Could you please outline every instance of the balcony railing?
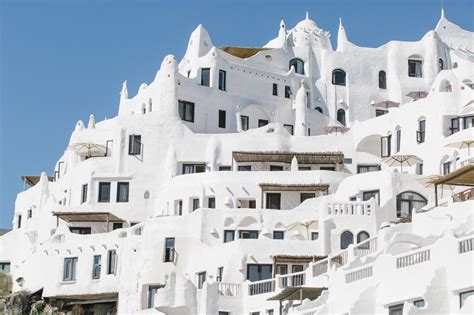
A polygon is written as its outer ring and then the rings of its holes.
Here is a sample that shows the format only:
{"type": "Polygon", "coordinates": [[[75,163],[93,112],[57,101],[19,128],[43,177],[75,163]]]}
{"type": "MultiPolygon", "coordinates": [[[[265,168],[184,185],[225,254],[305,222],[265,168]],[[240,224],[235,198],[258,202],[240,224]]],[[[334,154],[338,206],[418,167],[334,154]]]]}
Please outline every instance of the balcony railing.
{"type": "Polygon", "coordinates": [[[402,268],[406,267],[425,262],[430,260],[430,249],[425,250],[421,251],[415,253],[400,257],[396,259],[396,267],[398,268],[402,268]]]}
{"type": "Polygon", "coordinates": [[[360,280],[365,278],[372,277],[373,273],[373,269],[372,266],[370,266],[356,271],[350,272],[345,274],[345,282],[348,283],[349,283],[360,280]]]}
{"type": "Polygon", "coordinates": [[[329,215],[371,215],[373,211],[374,201],[344,201],[340,202],[334,201],[336,202],[327,202],[327,210],[329,215]]]}
{"type": "Polygon", "coordinates": [[[279,278],[279,287],[281,288],[285,288],[289,286],[291,287],[295,287],[302,286],[306,283],[306,279],[305,276],[306,272],[304,271],[300,271],[302,272],[296,272],[291,274],[281,275],[277,278],[279,278]]]}
{"type": "Polygon", "coordinates": [[[377,237],[373,237],[357,244],[354,247],[354,256],[359,257],[363,257],[374,253],[377,252],[378,246],[378,241],[377,237]]]}
{"type": "Polygon", "coordinates": [[[267,293],[276,291],[275,290],[275,279],[268,279],[264,280],[253,282],[249,284],[249,290],[248,294],[251,296],[256,295],[267,293]]]}
{"type": "Polygon", "coordinates": [[[472,238],[466,239],[458,242],[458,253],[460,254],[472,251],[474,250],[474,237],[472,238]]]}
{"type": "Polygon", "coordinates": [[[218,294],[222,296],[239,297],[241,294],[241,286],[240,284],[232,283],[228,283],[218,282],[217,284],[217,288],[218,294]]]}
{"type": "Polygon", "coordinates": [[[317,262],[312,266],[313,272],[313,277],[316,277],[327,272],[328,270],[329,258],[326,258],[317,262]]]}

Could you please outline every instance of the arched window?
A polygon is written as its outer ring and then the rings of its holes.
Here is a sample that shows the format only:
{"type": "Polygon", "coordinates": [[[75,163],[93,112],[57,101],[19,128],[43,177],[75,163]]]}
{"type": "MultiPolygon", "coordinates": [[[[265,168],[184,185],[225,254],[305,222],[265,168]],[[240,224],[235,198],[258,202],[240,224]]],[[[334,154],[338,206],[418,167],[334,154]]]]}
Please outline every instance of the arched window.
{"type": "Polygon", "coordinates": [[[323,113],[323,111],[321,107],[316,107],[315,109],[321,113],[323,113]]]}
{"type": "Polygon", "coordinates": [[[295,59],[291,59],[289,63],[289,69],[291,69],[292,65],[294,68],[296,73],[303,74],[304,74],[304,63],[301,59],[297,58],[293,58],[295,59]]]}
{"type": "Polygon", "coordinates": [[[384,71],[379,71],[379,79],[378,77],[379,82],[378,84],[380,89],[386,89],[387,84],[386,83],[386,72],[384,71]]]}
{"type": "Polygon", "coordinates": [[[370,237],[369,233],[365,231],[362,231],[357,234],[357,243],[360,243],[370,238],[370,237]]]}
{"type": "Polygon", "coordinates": [[[396,198],[397,200],[397,217],[406,217],[411,216],[413,208],[417,210],[421,208],[427,204],[427,199],[421,195],[415,192],[408,191],[400,193],[396,198]]]}
{"type": "Polygon", "coordinates": [[[340,245],[341,249],[345,249],[351,244],[353,244],[353,235],[350,231],[346,231],[342,233],[340,239],[340,245]]]}
{"type": "Polygon", "coordinates": [[[337,85],[345,86],[346,84],[346,72],[340,69],[334,69],[332,73],[332,84],[337,85]]]}
{"type": "Polygon", "coordinates": [[[444,70],[444,64],[443,59],[439,59],[438,61],[439,71],[444,70]]]}
{"type": "Polygon", "coordinates": [[[337,119],[341,124],[345,126],[346,124],[345,111],[343,109],[339,109],[337,112],[337,119]]]}

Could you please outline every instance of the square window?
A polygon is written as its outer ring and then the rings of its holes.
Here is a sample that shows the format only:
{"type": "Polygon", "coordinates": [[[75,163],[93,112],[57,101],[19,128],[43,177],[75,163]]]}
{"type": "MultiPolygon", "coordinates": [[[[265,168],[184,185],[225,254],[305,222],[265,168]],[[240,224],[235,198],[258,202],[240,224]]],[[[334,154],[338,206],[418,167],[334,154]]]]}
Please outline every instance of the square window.
{"type": "Polygon", "coordinates": [[[300,203],[302,203],[306,200],[308,199],[315,198],[316,196],[316,194],[314,193],[300,193],[300,203]]]}
{"type": "Polygon", "coordinates": [[[142,147],[141,139],[141,135],[130,135],[129,138],[129,155],[140,155],[141,153],[141,145],[142,147]]]}
{"type": "Polygon", "coordinates": [[[225,230],[224,233],[224,243],[225,243],[229,242],[234,241],[235,237],[235,231],[233,230],[225,230]]]}
{"type": "Polygon", "coordinates": [[[273,231],[273,239],[279,240],[283,240],[284,238],[284,231],[273,231]]]}
{"type": "Polygon", "coordinates": [[[78,260],[78,258],[76,257],[72,257],[70,258],[65,258],[64,261],[63,277],[63,281],[75,281],[76,279],[76,268],[78,260]]]}
{"type": "Polygon", "coordinates": [[[268,120],[260,119],[258,121],[258,126],[259,128],[267,125],[269,122],[268,120]]]}
{"type": "Polygon", "coordinates": [[[293,128],[293,125],[288,124],[284,124],[284,128],[288,131],[288,134],[289,132],[291,136],[292,135],[294,134],[293,128]]]}
{"type": "Polygon", "coordinates": [[[319,239],[319,232],[311,232],[311,240],[315,240],[319,239]]]}
{"type": "Polygon", "coordinates": [[[219,171],[231,171],[231,166],[219,166],[219,171]]]}
{"type": "Polygon", "coordinates": [[[215,197],[209,197],[208,200],[208,208],[214,209],[216,206],[216,202],[215,197]]]}
{"type": "Polygon", "coordinates": [[[117,185],[117,202],[128,202],[129,200],[129,183],[127,182],[118,182],[117,185]]]}
{"type": "Polygon", "coordinates": [[[121,222],[115,222],[114,221],[112,230],[115,230],[123,228],[123,223],[121,222]]]}
{"type": "Polygon", "coordinates": [[[239,238],[242,239],[258,239],[259,231],[253,230],[240,230],[239,233],[239,238]]]}
{"type": "Polygon", "coordinates": [[[397,304],[399,305],[390,306],[389,309],[389,315],[403,315],[403,304],[397,304]]]}
{"type": "Polygon", "coordinates": [[[110,202],[110,193],[111,183],[109,182],[99,182],[99,191],[98,202],[110,202]]]}
{"type": "Polygon", "coordinates": [[[367,201],[373,198],[374,198],[376,202],[380,205],[380,194],[379,190],[375,190],[373,191],[367,191],[363,192],[363,201],[367,201]]]}
{"type": "Polygon", "coordinates": [[[198,209],[199,207],[200,209],[199,198],[193,198],[192,201],[192,211],[194,211],[198,209]]]}
{"type": "Polygon", "coordinates": [[[279,193],[266,193],[266,208],[269,209],[274,209],[278,210],[281,209],[281,194],[279,193]]]}
{"type": "Polygon", "coordinates": [[[251,165],[239,165],[238,167],[238,171],[251,171],[251,165]]]}
{"type": "Polygon", "coordinates": [[[178,102],[178,109],[180,118],[185,121],[190,122],[194,122],[195,108],[195,104],[191,102],[180,100],[178,102]]]}
{"type": "Polygon", "coordinates": [[[408,73],[410,77],[422,78],[422,61],[420,60],[408,60],[408,73]]]}

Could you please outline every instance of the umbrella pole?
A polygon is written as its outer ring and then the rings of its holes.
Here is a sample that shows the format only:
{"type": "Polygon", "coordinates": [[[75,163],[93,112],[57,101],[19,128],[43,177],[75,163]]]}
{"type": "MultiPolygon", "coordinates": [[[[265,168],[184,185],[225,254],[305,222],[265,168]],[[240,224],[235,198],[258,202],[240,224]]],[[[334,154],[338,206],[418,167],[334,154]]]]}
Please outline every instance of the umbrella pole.
{"type": "Polygon", "coordinates": [[[437,185],[436,183],[434,187],[435,189],[435,205],[437,208],[438,204],[438,196],[437,189],[437,185]]]}

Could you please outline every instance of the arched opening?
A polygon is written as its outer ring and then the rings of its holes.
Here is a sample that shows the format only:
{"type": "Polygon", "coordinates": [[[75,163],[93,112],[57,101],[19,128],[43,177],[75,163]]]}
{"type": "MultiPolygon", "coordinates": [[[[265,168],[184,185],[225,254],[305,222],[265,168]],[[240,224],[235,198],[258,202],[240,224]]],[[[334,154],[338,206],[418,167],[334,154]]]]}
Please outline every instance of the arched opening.
{"type": "Polygon", "coordinates": [[[342,249],[346,249],[351,244],[353,244],[353,236],[352,232],[348,231],[346,231],[342,233],[340,239],[340,248],[342,249]]]}
{"type": "Polygon", "coordinates": [[[397,217],[407,217],[411,216],[413,209],[418,210],[423,207],[427,204],[427,199],[421,195],[415,192],[409,191],[399,193],[396,198],[397,206],[397,217]]]}
{"type": "Polygon", "coordinates": [[[366,137],[359,141],[358,146],[357,144],[356,151],[359,152],[364,152],[370,154],[371,154],[377,157],[381,157],[381,142],[382,136],[377,134],[375,134],[366,137]]]}
{"type": "Polygon", "coordinates": [[[439,88],[439,92],[452,92],[452,86],[450,82],[451,81],[446,80],[442,80],[440,83],[439,88]]]}
{"type": "Polygon", "coordinates": [[[346,74],[344,70],[340,69],[334,69],[332,73],[332,84],[335,85],[345,86],[346,84],[346,74]]]}
{"type": "Polygon", "coordinates": [[[384,71],[379,71],[379,73],[378,84],[380,89],[385,89],[387,88],[386,79],[386,72],[384,71]]]}
{"type": "Polygon", "coordinates": [[[316,107],[315,109],[321,113],[323,113],[323,111],[321,107],[316,107]]]}
{"type": "Polygon", "coordinates": [[[343,109],[339,109],[337,112],[337,119],[342,125],[346,126],[346,122],[345,111],[343,109]]]}
{"type": "Polygon", "coordinates": [[[370,237],[369,233],[365,231],[362,231],[357,234],[357,243],[360,243],[370,238],[370,237]]]}
{"type": "Polygon", "coordinates": [[[301,59],[297,58],[294,58],[289,61],[289,69],[291,69],[291,67],[294,67],[296,73],[302,74],[303,76],[304,72],[304,63],[301,59]]]}

